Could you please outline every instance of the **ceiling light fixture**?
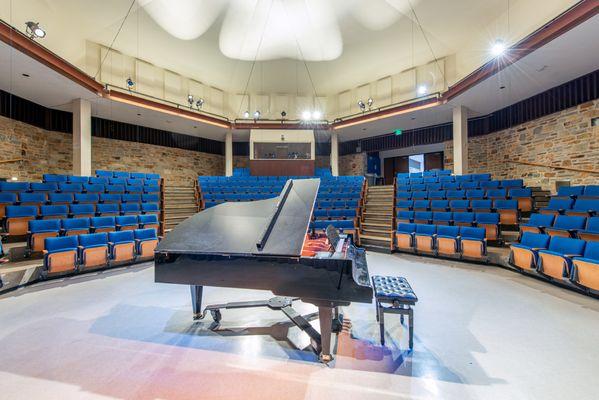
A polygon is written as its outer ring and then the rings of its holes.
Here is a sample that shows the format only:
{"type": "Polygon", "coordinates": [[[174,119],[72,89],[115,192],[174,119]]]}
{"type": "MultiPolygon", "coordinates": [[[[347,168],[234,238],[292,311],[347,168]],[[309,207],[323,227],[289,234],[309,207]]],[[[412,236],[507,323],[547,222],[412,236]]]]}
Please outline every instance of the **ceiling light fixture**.
{"type": "Polygon", "coordinates": [[[370,96],[367,101],[367,106],[368,104],[369,110],[371,108],[374,102],[374,101],[370,96]]]}
{"type": "Polygon", "coordinates": [[[427,89],[426,85],[419,85],[417,89],[417,92],[419,96],[421,96],[427,93],[427,89]]]}
{"type": "Polygon", "coordinates": [[[255,120],[259,119],[261,115],[260,111],[258,110],[256,110],[253,115],[255,120]]]}
{"type": "Polygon", "coordinates": [[[493,56],[496,57],[502,56],[505,52],[506,50],[506,46],[503,40],[501,39],[497,39],[492,45],[490,51],[493,56]]]}
{"type": "Polygon", "coordinates": [[[357,104],[359,107],[361,111],[365,111],[366,106],[364,102],[360,99],[357,103],[357,104]]]}
{"type": "Polygon", "coordinates": [[[189,94],[187,99],[189,104],[190,108],[192,108],[194,103],[194,99],[193,95],[189,94]]]}
{"type": "Polygon", "coordinates": [[[204,103],[204,99],[203,98],[199,98],[196,102],[196,107],[199,109],[201,109],[204,103]]]}
{"type": "Polygon", "coordinates": [[[307,121],[309,121],[311,118],[311,112],[308,110],[306,110],[302,112],[302,120],[307,121]]]}
{"type": "Polygon", "coordinates": [[[248,119],[250,116],[249,110],[248,112],[247,110],[243,113],[243,117],[246,119],[248,119]]]}
{"type": "Polygon", "coordinates": [[[45,30],[40,27],[38,22],[35,22],[29,21],[25,23],[26,27],[26,32],[30,37],[30,39],[41,38],[45,38],[46,34],[45,30]]]}
{"type": "Polygon", "coordinates": [[[316,110],[312,113],[312,119],[315,120],[321,120],[322,116],[322,113],[320,111],[316,110]]]}
{"type": "Polygon", "coordinates": [[[133,89],[132,88],[135,84],[135,83],[129,76],[126,80],[126,85],[129,90],[133,89]]]}
{"type": "Polygon", "coordinates": [[[281,113],[282,120],[283,119],[287,116],[287,114],[285,110],[284,109],[281,113]]]}

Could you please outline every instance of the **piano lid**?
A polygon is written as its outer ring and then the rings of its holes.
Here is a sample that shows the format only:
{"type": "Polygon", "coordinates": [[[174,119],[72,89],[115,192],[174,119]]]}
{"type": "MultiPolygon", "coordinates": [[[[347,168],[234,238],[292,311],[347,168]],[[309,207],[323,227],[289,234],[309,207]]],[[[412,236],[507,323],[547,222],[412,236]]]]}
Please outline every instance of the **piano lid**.
{"type": "Polygon", "coordinates": [[[189,218],[174,228],[159,244],[155,251],[169,253],[204,254],[263,255],[274,256],[300,257],[301,252],[312,214],[315,201],[320,183],[320,179],[302,179],[300,180],[288,180],[281,194],[277,198],[248,202],[228,202],[207,209],[189,218]]]}

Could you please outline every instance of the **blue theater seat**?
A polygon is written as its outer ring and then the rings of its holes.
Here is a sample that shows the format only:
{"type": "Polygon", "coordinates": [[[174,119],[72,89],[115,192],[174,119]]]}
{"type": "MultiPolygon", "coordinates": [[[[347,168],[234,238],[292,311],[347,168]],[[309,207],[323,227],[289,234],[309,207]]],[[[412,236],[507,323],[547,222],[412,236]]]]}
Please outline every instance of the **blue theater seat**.
{"type": "Polygon", "coordinates": [[[125,171],[113,171],[113,177],[116,178],[123,178],[125,179],[130,177],[130,173],[125,171]]]}
{"type": "Polygon", "coordinates": [[[449,201],[447,200],[432,200],[431,203],[430,207],[432,211],[445,211],[449,210],[449,201]]]}
{"type": "Polygon", "coordinates": [[[135,178],[131,178],[126,180],[126,185],[129,186],[144,186],[145,184],[145,180],[144,178],[138,179],[140,178],[134,179],[135,178]]]}
{"type": "Polygon", "coordinates": [[[480,188],[488,191],[489,190],[496,189],[500,187],[500,181],[484,181],[480,182],[480,188]]]}
{"type": "Polygon", "coordinates": [[[116,219],[116,226],[117,230],[121,231],[124,230],[133,230],[138,228],[138,219],[137,215],[126,215],[124,216],[117,216],[116,219]]]}
{"type": "Polygon", "coordinates": [[[582,257],[574,257],[572,260],[572,268],[570,278],[572,282],[578,286],[589,290],[597,294],[599,291],[599,242],[587,242],[582,257]]]}
{"type": "Polygon", "coordinates": [[[479,199],[484,199],[485,191],[481,189],[471,189],[466,191],[466,199],[472,200],[479,199]]]}
{"type": "Polygon", "coordinates": [[[506,199],[507,195],[506,189],[490,189],[486,191],[486,198],[489,199],[494,200],[498,200],[496,199],[502,200],[506,199]]]}
{"type": "Polygon", "coordinates": [[[99,195],[96,193],[75,193],[74,196],[74,201],[79,204],[95,204],[99,202],[99,195]]]}
{"type": "Polygon", "coordinates": [[[409,223],[413,221],[414,217],[414,211],[398,211],[396,215],[396,222],[399,223],[409,223]]]}
{"type": "Polygon", "coordinates": [[[90,177],[86,176],[74,176],[71,175],[67,176],[67,182],[70,183],[88,183],[90,177]]]}
{"type": "Polygon", "coordinates": [[[411,200],[396,200],[396,210],[411,210],[413,207],[414,202],[411,200]]]}
{"type": "Polygon", "coordinates": [[[160,196],[157,194],[152,193],[150,194],[142,194],[141,197],[142,202],[147,203],[145,202],[154,203],[159,203],[160,201],[160,196]]]}
{"type": "Polygon", "coordinates": [[[448,191],[459,190],[460,188],[460,183],[458,182],[444,182],[442,185],[442,189],[448,191]]]}
{"type": "MultiPolygon", "coordinates": [[[[141,210],[143,214],[159,214],[160,211],[159,206],[157,203],[142,203],[141,206],[141,210]]],[[[338,210],[340,211],[354,211],[352,210],[338,210]]],[[[355,210],[354,212],[353,212],[355,217],[355,210]]]]}
{"type": "Polygon", "coordinates": [[[143,229],[146,228],[152,228],[157,230],[155,231],[159,231],[160,225],[159,221],[158,220],[158,216],[155,214],[146,214],[144,215],[138,215],[138,220],[139,228],[143,229]]]}
{"type": "Polygon", "coordinates": [[[91,234],[79,235],[79,255],[80,265],[81,269],[100,268],[107,266],[108,262],[108,237],[107,233],[93,233],[91,234]]]}
{"type": "Polygon", "coordinates": [[[139,258],[144,259],[149,259],[154,257],[154,251],[158,243],[157,233],[155,229],[135,229],[134,234],[136,245],[136,251],[139,258]]]}
{"type": "Polygon", "coordinates": [[[572,257],[581,257],[584,253],[584,249],[586,242],[582,240],[558,236],[551,237],[548,249],[538,251],[539,258],[538,260],[537,271],[541,274],[545,276],[559,281],[565,278],[569,278],[571,273],[572,257]]]}
{"type": "Polygon", "coordinates": [[[121,184],[109,184],[104,186],[107,193],[122,194],[126,193],[125,192],[125,186],[121,184]]]}
{"type": "Polygon", "coordinates": [[[69,206],[70,212],[73,218],[90,218],[95,217],[95,208],[96,208],[94,204],[73,204],[69,206]]]}
{"type": "Polygon", "coordinates": [[[413,251],[414,245],[414,236],[416,229],[416,224],[410,223],[398,223],[397,228],[395,232],[395,248],[399,250],[406,251],[413,251]]]}
{"type": "Polygon", "coordinates": [[[141,194],[127,193],[129,194],[125,194],[121,195],[122,202],[127,203],[141,203],[142,201],[142,199],[141,194]]]}
{"type": "Polygon", "coordinates": [[[477,181],[473,182],[461,182],[461,189],[466,190],[475,190],[479,189],[479,184],[481,184],[477,181]]]}
{"type": "Polygon", "coordinates": [[[487,251],[486,246],[485,229],[476,227],[468,227],[462,226],[460,229],[460,243],[461,257],[466,259],[479,260],[486,260],[487,251]]]}
{"type": "Polygon", "coordinates": [[[470,207],[470,204],[469,200],[451,200],[449,203],[450,210],[453,212],[465,212],[469,211],[470,207]]]}
{"type": "Polygon", "coordinates": [[[67,183],[61,182],[57,185],[59,186],[59,191],[63,193],[81,193],[83,190],[83,185],[80,183],[67,183]]]}
{"type": "Polygon", "coordinates": [[[424,191],[412,191],[412,199],[415,200],[424,200],[428,199],[428,192],[424,191]]]}
{"type": "Polygon", "coordinates": [[[78,247],[79,245],[78,236],[65,236],[63,237],[50,237],[45,239],[43,267],[43,275],[72,272],[76,271],[78,264],[78,247]]]}
{"type": "Polygon", "coordinates": [[[566,215],[590,216],[597,214],[599,210],[599,199],[594,199],[578,198],[574,203],[571,210],[565,210],[566,215]]]}
{"type": "Polygon", "coordinates": [[[55,219],[53,220],[32,220],[28,221],[27,244],[27,248],[29,252],[42,252],[44,249],[44,242],[45,238],[59,236],[61,227],[59,219],[55,219]]]}
{"type": "Polygon", "coordinates": [[[520,217],[518,206],[518,202],[515,200],[494,200],[494,207],[500,216],[500,224],[505,225],[517,225],[519,221],[520,217]]]}
{"type": "Polygon", "coordinates": [[[454,183],[455,181],[455,180],[454,176],[449,175],[447,176],[440,176],[439,178],[439,182],[444,183],[454,183]]]}
{"type": "Polygon", "coordinates": [[[68,178],[67,175],[53,174],[43,174],[43,182],[49,182],[56,183],[63,182],[67,182],[68,178]]]}
{"type": "Polygon", "coordinates": [[[433,192],[433,195],[437,197],[434,198],[438,198],[442,199],[445,198],[445,191],[442,190],[442,184],[440,183],[426,183],[425,186],[426,186],[426,190],[429,191],[429,199],[431,195],[431,192],[433,192]],[[443,192],[441,193],[436,193],[438,192],[443,192]]]}
{"type": "Polygon", "coordinates": [[[583,195],[581,197],[589,199],[599,199],[599,185],[587,185],[584,190],[583,195]]]}
{"type": "Polygon", "coordinates": [[[127,178],[119,177],[109,177],[109,184],[112,185],[118,185],[125,186],[127,182],[127,178]]]}
{"type": "Polygon", "coordinates": [[[558,191],[556,197],[572,198],[574,199],[578,197],[583,195],[585,187],[583,186],[563,186],[558,189],[558,191]]]}
{"type": "Polygon", "coordinates": [[[30,190],[34,192],[54,192],[59,189],[57,183],[53,182],[31,182],[30,185],[30,190]]]}
{"type": "Polygon", "coordinates": [[[313,213],[314,220],[315,219],[328,219],[328,214],[329,210],[327,209],[315,209],[313,213]]]}
{"type": "Polygon", "coordinates": [[[127,193],[131,193],[142,194],[143,192],[143,186],[130,185],[126,185],[126,191],[127,193]]]}
{"type": "MultiPolygon", "coordinates": [[[[89,182],[89,184],[96,185],[96,184],[101,185],[105,185],[109,183],[108,177],[100,176],[98,177],[90,177],[89,182]]],[[[84,185],[85,188],[88,185],[84,185]]]]}
{"type": "Polygon", "coordinates": [[[98,177],[104,177],[109,178],[113,176],[113,172],[112,171],[100,170],[96,170],[95,172],[98,177]]]}
{"type": "Polygon", "coordinates": [[[472,200],[470,203],[470,207],[474,213],[487,213],[491,212],[492,208],[492,201],[490,200],[483,200],[479,199],[477,200],[472,200]]]}
{"type": "Polygon", "coordinates": [[[157,185],[144,185],[143,188],[143,193],[159,193],[160,191],[160,187],[157,185]]]}
{"type": "Polygon", "coordinates": [[[419,224],[431,224],[432,222],[432,212],[419,211],[414,213],[414,223],[419,224]]]}
{"type": "Polygon", "coordinates": [[[526,223],[521,223],[519,226],[520,235],[525,232],[538,233],[543,233],[546,227],[552,227],[555,217],[555,216],[551,214],[531,214],[529,221],[526,223]]]}
{"type": "Polygon", "coordinates": [[[135,214],[136,215],[141,213],[141,208],[139,203],[122,203],[121,206],[121,215],[131,215],[135,214]]]}
{"type": "Polygon", "coordinates": [[[500,219],[499,214],[495,213],[476,213],[475,216],[476,226],[480,228],[484,228],[486,235],[486,240],[498,240],[500,234],[499,225],[500,219]]]}
{"type": "Polygon", "coordinates": [[[533,204],[534,200],[532,196],[532,188],[510,188],[508,192],[508,196],[512,199],[518,201],[518,209],[523,212],[530,212],[533,208],[533,204]]]}
{"type": "Polygon", "coordinates": [[[459,226],[437,226],[436,243],[436,254],[440,256],[449,257],[455,257],[459,255],[459,226]]]}
{"type": "Polygon", "coordinates": [[[61,228],[63,235],[68,236],[86,234],[90,233],[90,218],[71,218],[67,219],[61,219],[61,228]]]}
{"type": "Polygon", "coordinates": [[[434,254],[435,250],[435,237],[437,230],[437,226],[429,224],[416,224],[416,228],[414,236],[414,242],[416,251],[421,253],[434,254]]]}
{"type": "Polygon", "coordinates": [[[16,204],[18,199],[16,193],[8,192],[0,192],[0,218],[4,218],[6,214],[5,210],[7,206],[12,206],[16,204]]]}
{"type": "Polygon", "coordinates": [[[545,228],[545,232],[551,236],[572,237],[576,237],[577,230],[584,230],[586,223],[586,218],[581,216],[574,216],[558,215],[555,219],[553,225],[545,228]]]}
{"type": "Polygon", "coordinates": [[[18,194],[19,200],[19,204],[23,206],[34,206],[38,207],[46,203],[47,198],[46,197],[46,193],[37,192],[35,193],[30,193],[22,192],[18,194]]]}
{"type": "Polygon", "coordinates": [[[103,216],[101,217],[95,217],[90,219],[91,229],[94,233],[116,231],[116,224],[115,217],[111,216],[103,216]]]}
{"type": "Polygon", "coordinates": [[[48,196],[48,202],[52,205],[66,205],[70,204],[74,202],[74,194],[72,193],[49,193],[48,196]]]}
{"type": "Polygon", "coordinates": [[[522,179],[513,179],[509,180],[505,180],[501,181],[501,187],[508,189],[515,188],[522,188],[524,187],[524,183],[522,179]]]}
{"type": "Polygon", "coordinates": [[[599,216],[595,216],[587,219],[587,224],[584,230],[579,230],[577,233],[578,238],[586,241],[591,242],[599,241],[599,216]]]}
{"type": "Polygon", "coordinates": [[[408,200],[412,199],[412,192],[406,191],[407,192],[399,191],[396,194],[396,198],[399,199],[408,200]]]}
{"type": "Polygon", "coordinates": [[[104,193],[106,185],[104,184],[96,184],[86,183],[88,184],[83,184],[83,188],[86,193],[104,193]]]}
{"type": "Polygon", "coordinates": [[[108,193],[104,194],[100,194],[99,197],[100,202],[105,204],[110,203],[121,203],[122,199],[121,194],[111,193],[108,193]]]}
{"type": "Polygon", "coordinates": [[[446,195],[446,191],[442,190],[434,190],[428,192],[428,198],[432,200],[434,199],[436,200],[445,199],[446,195]]]}
{"type": "Polygon", "coordinates": [[[470,227],[474,225],[475,221],[475,213],[469,212],[454,212],[453,215],[453,219],[454,225],[459,226],[468,226],[470,227]]]}
{"type": "Polygon", "coordinates": [[[456,175],[455,177],[455,181],[458,182],[470,182],[472,179],[471,175],[456,175]]]}
{"type": "Polygon", "coordinates": [[[68,218],[68,205],[45,205],[40,207],[40,215],[42,219],[53,219],[68,218]]]}
{"type": "Polygon", "coordinates": [[[27,192],[30,190],[30,186],[28,182],[22,182],[4,181],[0,181],[0,192],[27,192]]]}
{"type": "Polygon", "coordinates": [[[136,256],[134,231],[128,230],[129,231],[108,232],[108,247],[111,264],[127,263],[135,260],[136,256]]]}
{"type": "Polygon", "coordinates": [[[146,179],[160,180],[160,174],[154,173],[146,173],[145,176],[146,179]]]}
{"type": "Polygon", "coordinates": [[[523,270],[534,271],[536,269],[538,258],[538,250],[547,249],[551,237],[548,235],[530,232],[524,232],[520,240],[520,243],[510,245],[509,263],[514,266],[523,270]]]}
{"type": "Polygon", "coordinates": [[[564,214],[565,211],[571,209],[574,202],[574,200],[569,198],[563,198],[563,199],[552,197],[549,201],[548,206],[539,210],[540,213],[545,214],[554,214],[552,215],[560,214],[564,214]]]}
{"type": "Polygon", "coordinates": [[[130,178],[133,179],[145,179],[146,177],[146,173],[135,172],[131,172],[130,174],[130,178]]]}
{"type": "Polygon", "coordinates": [[[490,181],[491,179],[491,174],[489,173],[480,173],[478,174],[472,174],[472,180],[481,182],[482,181],[490,181]]]}
{"type": "Polygon", "coordinates": [[[433,224],[438,225],[451,225],[453,221],[453,213],[449,212],[433,212],[432,221],[433,224]]]}
{"type": "Polygon", "coordinates": [[[413,205],[413,210],[418,211],[426,211],[429,209],[430,205],[430,201],[428,200],[414,200],[413,205]]]}

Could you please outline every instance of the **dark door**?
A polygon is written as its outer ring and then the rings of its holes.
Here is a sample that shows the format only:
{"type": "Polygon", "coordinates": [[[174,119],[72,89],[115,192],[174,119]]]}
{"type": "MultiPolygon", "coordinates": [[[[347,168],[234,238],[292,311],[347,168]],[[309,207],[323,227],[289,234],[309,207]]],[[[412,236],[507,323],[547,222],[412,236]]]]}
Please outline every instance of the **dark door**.
{"type": "Polygon", "coordinates": [[[443,169],[443,152],[437,152],[433,153],[428,153],[424,155],[424,169],[427,170],[439,169],[443,169]]]}
{"type": "Polygon", "coordinates": [[[384,158],[384,177],[385,185],[392,185],[395,175],[399,173],[409,172],[409,156],[400,156],[402,157],[384,158]]]}

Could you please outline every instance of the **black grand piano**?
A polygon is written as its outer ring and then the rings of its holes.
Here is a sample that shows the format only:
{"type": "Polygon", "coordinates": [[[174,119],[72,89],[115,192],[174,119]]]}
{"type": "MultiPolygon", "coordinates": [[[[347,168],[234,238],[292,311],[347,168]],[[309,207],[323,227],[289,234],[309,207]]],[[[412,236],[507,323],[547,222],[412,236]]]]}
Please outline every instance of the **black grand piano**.
{"type": "Polygon", "coordinates": [[[355,302],[370,303],[373,295],[364,250],[353,246],[350,238],[342,235],[330,225],[325,236],[310,235],[308,229],[319,185],[319,179],[288,180],[279,197],[260,201],[224,203],[203,211],[186,220],[167,234],[157,247],[155,258],[155,282],[191,285],[194,319],[203,318],[209,311],[217,324],[221,318],[220,308],[267,307],[284,312],[296,325],[310,336],[312,347],[325,363],[332,359],[330,348],[331,333],[341,328],[338,307],[355,302]],[[202,310],[202,286],[228,287],[272,291],[277,297],[263,301],[211,305],[202,310]],[[320,333],[315,330],[310,323],[292,308],[292,302],[297,299],[316,305],[319,313],[320,333]]]}

